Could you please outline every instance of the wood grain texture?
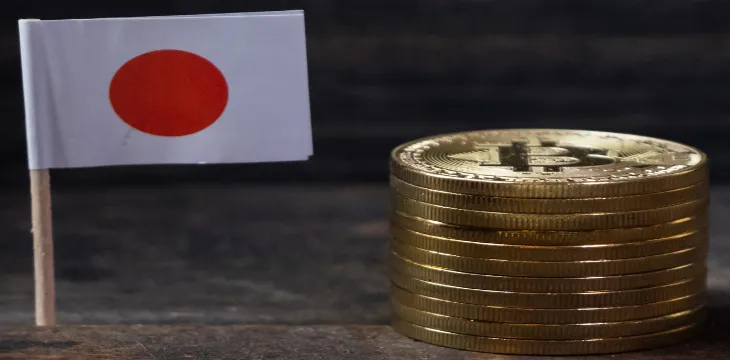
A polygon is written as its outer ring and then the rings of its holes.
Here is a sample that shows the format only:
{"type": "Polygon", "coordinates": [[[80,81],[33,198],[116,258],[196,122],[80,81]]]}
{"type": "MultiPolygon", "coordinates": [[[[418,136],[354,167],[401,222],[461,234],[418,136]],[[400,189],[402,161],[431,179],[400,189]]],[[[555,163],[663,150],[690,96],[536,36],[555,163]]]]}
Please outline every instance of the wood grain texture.
{"type": "MultiPolygon", "coordinates": [[[[367,186],[268,186],[164,187],[68,190],[54,192],[54,225],[56,250],[57,322],[63,325],[98,324],[287,324],[301,325],[324,324],[387,324],[391,313],[388,303],[386,270],[389,202],[387,184],[367,186]]],[[[27,195],[3,193],[0,197],[0,325],[28,325],[33,323],[32,249],[27,195]]],[[[710,306],[722,309],[730,308],[730,230],[726,225],[730,210],[730,187],[713,187],[711,202],[709,268],[710,306]]]]}
{"type": "MultiPolygon", "coordinates": [[[[154,187],[55,191],[54,198],[58,291],[58,329],[33,328],[32,250],[28,232],[30,227],[27,195],[0,192],[0,325],[0,359],[152,359],[345,359],[501,359],[505,357],[456,351],[413,341],[394,333],[387,325],[391,316],[385,271],[388,231],[388,207],[387,184],[360,186],[276,186],[154,187]]],[[[730,216],[730,187],[713,188],[710,225],[711,250],[708,258],[709,316],[701,334],[690,341],[667,348],[621,355],[627,359],[665,360],[694,359],[726,359],[730,354],[730,266],[730,233],[724,221],[730,216]]]]}
{"type": "Polygon", "coordinates": [[[36,325],[41,326],[55,326],[55,287],[54,266],[52,206],[50,176],[48,169],[35,169],[30,171],[31,203],[31,231],[33,235],[34,281],[36,325]]]}
{"type": "MultiPolygon", "coordinates": [[[[334,325],[294,326],[276,325],[222,326],[77,326],[52,329],[16,328],[0,329],[0,359],[66,359],[70,360],[123,359],[287,359],[410,359],[504,359],[504,356],[454,350],[411,340],[393,331],[389,326],[365,325],[338,326],[334,325]]],[[[620,354],[621,359],[651,360],[669,360],[692,359],[723,360],[730,356],[730,343],[722,332],[727,330],[727,322],[723,323],[714,320],[707,324],[703,331],[692,339],[675,345],[647,351],[620,354]]],[[[615,359],[616,355],[589,357],[551,357],[551,359],[615,359]]],[[[509,359],[536,359],[532,357],[514,356],[509,359]]]]}

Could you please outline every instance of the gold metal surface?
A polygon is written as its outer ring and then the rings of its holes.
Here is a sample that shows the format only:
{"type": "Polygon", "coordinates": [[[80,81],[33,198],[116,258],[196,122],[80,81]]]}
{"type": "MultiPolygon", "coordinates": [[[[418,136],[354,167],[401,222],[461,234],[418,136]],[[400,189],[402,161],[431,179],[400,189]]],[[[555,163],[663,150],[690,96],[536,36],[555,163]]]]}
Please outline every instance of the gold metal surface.
{"type": "Polygon", "coordinates": [[[644,273],[664,269],[673,268],[685,264],[702,261],[706,256],[706,245],[684,249],[670,253],[641,257],[612,260],[545,261],[527,261],[483,258],[460,256],[423,249],[405,244],[394,239],[391,243],[391,250],[400,256],[411,261],[440,268],[472,273],[510,276],[549,277],[557,278],[564,277],[606,276],[644,273]]]}
{"type": "Polygon", "coordinates": [[[695,148],[670,141],[627,134],[574,130],[544,129],[513,129],[446,134],[415,140],[393,149],[390,160],[391,234],[389,257],[390,298],[395,314],[393,327],[402,334],[433,344],[469,350],[511,354],[562,355],[613,353],[672,344],[689,336],[705,316],[708,237],[709,182],[706,155],[695,148]]]}
{"type": "Polygon", "coordinates": [[[503,230],[453,225],[417,217],[401,212],[393,212],[390,224],[426,234],[444,238],[457,239],[465,241],[519,245],[547,245],[545,246],[615,244],[662,238],[707,228],[707,221],[706,210],[702,210],[695,216],[679,219],[671,222],[643,227],[581,231],[540,231],[520,229],[516,230],[503,230]]]}
{"type": "Polygon", "coordinates": [[[435,282],[413,278],[390,269],[389,274],[391,282],[395,285],[410,292],[430,297],[442,299],[454,302],[501,307],[569,309],[574,308],[592,308],[618,306],[629,306],[661,302],[706,291],[704,275],[699,276],[660,286],[620,291],[598,291],[547,293],[531,293],[476,289],[440,284],[435,282]]]}
{"type": "Polygon", "coordinates": [[[433,313],[467,319],[497,322],[511,323],[567,324],[630,321],[657,317],[688,310],[704,305],[705,301],[705,293],[699,293],[661,302],[629,306],[594,308],[584,308],[562,309],[502,307],[489,306],[454,302],[412,293],[392,285],[390,289],[391,300],[406,306],[433,313]]]}
{"type": "Polygon", "coordinates": [[[690,325],[663,332],[629,337],[576,340],[531,340],[484,337],[458,334],[419,326],[395,317],[392,323],[393,328],[398,332],[414,339],[441,346],[465,350],[494,353],[522,355],[578,355],[603,354],[632,351],[670,345],[689,338],[697,332],[697,325],[690,325]]]}
{"type": "Polygon", "coordinates": [[[427,219],[450,224],[512,230],[585,230],[608,229],[645,226],[664,223],[695,215],[707,207],[708,203],[707,198],[661,208],[626,212],[608,213],[566,214],[521,214],[497,212],[466,210],[424,203],[408,198],[396,193],[391,193],[391,199],[394,210],[400,212],[427,219]]]}
{"type": "Polygon", "coordinates": [[[407,245],[442,253],[479,258],[486,258],[512,260],[543,261],[574,261],[597,260],[610,260],[642,257],[673,252],[693,247],[707,244],[708,240],[707,231],[690,232],[671,236],[664,238],[617,244],[585,245],[558,246],[524,245],[509,245],[494,243],[485,243],[471,242],[437,237],[419,233],[399,227],[391,227],[391,233],[393,238],[407,245]]]}
{"type": "Polygon", "coordinates": [[[614,197],[659,192],[690,186],[705,179],[707,174],[706,156],[697,149],[681,144],[664,140],[627,134],[587,131],[547,129],[505,130],[479,131],[442,135],[416,140],[397,147],[391,154],[391,173],[400,179],[419,186],[450,192],[490,196],[532,198],[569,198],[614,197]]]}
{"type": "Polygon", "coordinates": [[[442,284],[479,289],[524,292],[572,292],[618,290],[626,290],[651,287],[667,284],[698,276],[706,271],[705,262],[699,262],[682,265],[674,268],[654,271],[646,273],[614,276],[595,277],[559,278],[531,277],[514,277],[495,275],[478,274],[454,271],[416,263],[401,257],[391,252],[390,257],[390,264],[394,270],[408,276],[442,284]]]}
{"type": "Polygon", "coordinates": [[[630,321],[574,324],[525,324],[490,322],[466,319],[437,314],[412,308],[396,302],[392,302],[393,311],[397,317],[414,324],[433,329],[461,334],[490,337],[538,340],[569,340],[623,337],[657,333],[701,322],[705,316],[704,307],[698,307],[693,309],[654,318],[630,321]]]}
{"type": "Polygon", "coordinates": [[[420,187],[403,181],[391,175],[390,180],[391,189],[406,197],[422,202],[441,206],[471,210],[514,213],[556,214],[610,212],[623,212],[659,208],[687,202],[708,197],[708,183],[704,182],[678,189],[662,192],[638,195],[607,198],[551,199],[535,199],[485,196],[453,193],[420,187]]]}

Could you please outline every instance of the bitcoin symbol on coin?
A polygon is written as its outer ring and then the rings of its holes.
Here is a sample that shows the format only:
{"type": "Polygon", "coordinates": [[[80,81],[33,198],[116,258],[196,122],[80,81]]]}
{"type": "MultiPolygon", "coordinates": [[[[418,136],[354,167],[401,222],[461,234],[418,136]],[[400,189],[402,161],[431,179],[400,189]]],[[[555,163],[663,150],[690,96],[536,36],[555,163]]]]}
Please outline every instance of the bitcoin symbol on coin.
{"type": "Polygon", "coordinates": [[[474,151],[448,155],[450,158],[465,161],[478,162],[480,166],[496,166],[510,169],[516,172],[561,172],[564,167],[590,166],[610,164],[616,162],[615,158],[608,156],[608,151],[604,150],[581,146],[559,145],[554,141],[531,138],[532,139],[517,139],[507,143],[474,143],[474,151]]]}

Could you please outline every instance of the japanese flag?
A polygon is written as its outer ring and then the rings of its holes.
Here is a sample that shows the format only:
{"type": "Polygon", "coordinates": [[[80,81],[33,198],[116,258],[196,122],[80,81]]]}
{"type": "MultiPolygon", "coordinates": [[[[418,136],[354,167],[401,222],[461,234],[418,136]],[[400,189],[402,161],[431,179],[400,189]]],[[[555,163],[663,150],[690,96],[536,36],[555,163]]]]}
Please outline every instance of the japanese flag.
{"type": "Polygon", "coordinates": [[[91,19],[81,20],[19,20],[29,163],[30,169],[85,167],[142,164],[267,162],[306,160],[312,153],[304,17],[301,11],[285,12],[164,17],[91,19]]]}

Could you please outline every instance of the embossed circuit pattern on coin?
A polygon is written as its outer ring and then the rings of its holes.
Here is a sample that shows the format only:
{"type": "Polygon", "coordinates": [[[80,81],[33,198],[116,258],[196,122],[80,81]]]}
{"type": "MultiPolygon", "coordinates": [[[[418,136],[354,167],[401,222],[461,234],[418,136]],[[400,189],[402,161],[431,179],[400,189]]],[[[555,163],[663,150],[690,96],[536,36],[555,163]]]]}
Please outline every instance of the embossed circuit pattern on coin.
{"type": "Polygon", "coordinates": [[[697,149],[674,142],[635,135],[588,131],[536,129],[512,130],[479,131],[444,135],[412,141],[393,150],[391,158],[391,173],[408,183],[449,192],[509,197],[542,198],[573,198],[630,195],[664,191],[692,185],[706,177],[706,156],[697,149]]]}

